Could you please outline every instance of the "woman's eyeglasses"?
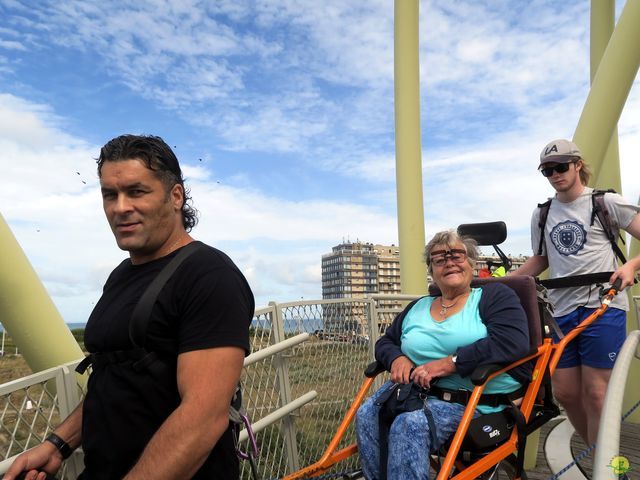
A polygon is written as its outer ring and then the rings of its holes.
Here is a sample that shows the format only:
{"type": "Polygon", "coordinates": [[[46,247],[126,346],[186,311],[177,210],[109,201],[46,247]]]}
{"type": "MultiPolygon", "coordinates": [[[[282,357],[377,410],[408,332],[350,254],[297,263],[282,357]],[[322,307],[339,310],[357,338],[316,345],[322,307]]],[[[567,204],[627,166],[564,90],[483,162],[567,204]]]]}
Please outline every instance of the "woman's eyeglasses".
{"type": "Polygon", "coordinates": [[[575,161],[570,161],[572,162],[566,163],[556,164],[556,165],[543,168],[540,171],[544,177],[550,177],[553,175],[554,171],[560,173],[564,173],[568,171],[571,164],[576,163],[575,161]]]}
{"type": "Polygon", "coordinates": [[[452,249],[450,250],[442,250],[432,251],[430,254],[430,258],[431,264],[435,266],[440,267],[444,266],[449,258],[454,264],[459,264],[464,263],[467,259],[467,254],[465,250],[459,249],[452,249]]]}

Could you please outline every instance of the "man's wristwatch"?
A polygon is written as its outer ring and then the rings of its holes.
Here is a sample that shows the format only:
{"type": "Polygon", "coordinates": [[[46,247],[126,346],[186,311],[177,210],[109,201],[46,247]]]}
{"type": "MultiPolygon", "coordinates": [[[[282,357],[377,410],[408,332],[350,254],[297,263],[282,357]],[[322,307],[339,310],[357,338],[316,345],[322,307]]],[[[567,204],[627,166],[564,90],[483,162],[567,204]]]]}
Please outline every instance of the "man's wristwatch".
{"type": "Polygon", "coordinates": [[[454,365],[457,365],[457,360],[458,356],[457,354],[453,354],[451,357],[451,361],[452,361],[454,365]]]}
{"type": "Polygon", "coordinates": [[[45,440],[53,444],[57,449],[60,453],[62,455],[63,459],[67,459],[73,452],[70,446],[60,437],[54,433],[52,433],[47,436],[45,440]]]}

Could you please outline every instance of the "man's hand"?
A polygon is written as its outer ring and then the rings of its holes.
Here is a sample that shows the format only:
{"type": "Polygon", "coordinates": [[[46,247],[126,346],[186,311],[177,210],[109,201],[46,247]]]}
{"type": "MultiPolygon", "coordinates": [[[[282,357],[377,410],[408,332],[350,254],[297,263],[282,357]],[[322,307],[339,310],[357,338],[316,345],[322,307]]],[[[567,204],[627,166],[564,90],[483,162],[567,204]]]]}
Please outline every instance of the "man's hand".
{"type": "Polygon", "coordinates": [[[610,278],[609,282],[612,284],[618,279],[622,280],[620,290],[621,291],[628,286],[633,285],[637,268],[636,263],[640,263],[637,258],[633,258],[622,266],[617,269],[610,278]]]}
{"type": "MultiPolygon", "coordinates": [[[[26,471],[25,480],[45,480],[46,475],[44,472],[55,474],[60,469],[63,459],[61,454],[55,445],[48,441],[44,441],[43,443],[19,455],[5,474],[2,480],[15,480],[19,474],[26,471]]],[[[63,439],[74,449],[80,445],[81,441],[82,411],[83,403],[82,401],[55,431],[63,439]]]]}
{"type": "MultiPolygon", "coordinates": [[[[636,272],[640,269],[640,254],[638,256],[631,258],[622,266],[618,268],[610,278],[610,283],[613,283],[616,279],[620,278],[622,283],[620,291],[633,284],[636,272]]],[[[632,221],[625,229],[629,233],[636,239],[640,241],[640,214],[636,214],[632,221]]]]}
{"type": "Polygon", "coordinates": [[[21,472],[26,471],[25,480],[45,480],[46,476],[45,472],[54,474],[58,471],[62,464],[63,460],[62,456],[55,446],[49,442],[46,441],[41,444],[29,450],[18,456],[4,476],[2,480],[14,480],[21,472]]]}
{"type": "Polygon", "coordinates": [[[398,357],[392,362],[391,369],[391,376],[390,378],[392,382],[405,384],[409,383],[411,371],[414,367],[414,363],[407,357],[403,355],[398,357]]]}

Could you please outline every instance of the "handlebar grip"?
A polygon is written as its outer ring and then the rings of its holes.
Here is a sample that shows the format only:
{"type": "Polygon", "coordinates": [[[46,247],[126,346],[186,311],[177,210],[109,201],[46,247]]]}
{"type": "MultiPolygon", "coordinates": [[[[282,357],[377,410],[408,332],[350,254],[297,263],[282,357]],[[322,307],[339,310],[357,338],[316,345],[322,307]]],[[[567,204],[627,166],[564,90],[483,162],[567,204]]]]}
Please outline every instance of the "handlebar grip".
{"type": "Polygon", "coordinates": [[[622,285],[622,280],[621,278],[617,278],[611,286],[611,288],[615,290],[616,292],[616,293],[620,291],[621,283],[622,285]]]}

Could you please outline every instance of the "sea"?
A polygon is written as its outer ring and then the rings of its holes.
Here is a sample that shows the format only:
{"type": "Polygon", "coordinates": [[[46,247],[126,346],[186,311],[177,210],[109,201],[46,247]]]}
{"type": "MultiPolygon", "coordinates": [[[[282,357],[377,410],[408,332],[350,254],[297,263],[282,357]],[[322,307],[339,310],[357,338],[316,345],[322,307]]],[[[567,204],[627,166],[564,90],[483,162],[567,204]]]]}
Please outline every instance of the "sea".
{"type": "MultiPolygon", "coordinates": [[[[304,319],[293,319],[295,320],[288,319],[285,323],[285,333],[298,332],[309,332],[311,333],[324,328],[324,324],[321,318],[306,318],[304,319]]],[[[270,325],[268,321],[253,319],[251,326],[255,328],[270,328],[270,325]]],[[[67,323],[67,325],[70,330],[87,327],[85,322],[77,322],[75,323],[67,323]]],[[[4,331],[3,327],[0,323],[0,332],[4,331]]]]}

